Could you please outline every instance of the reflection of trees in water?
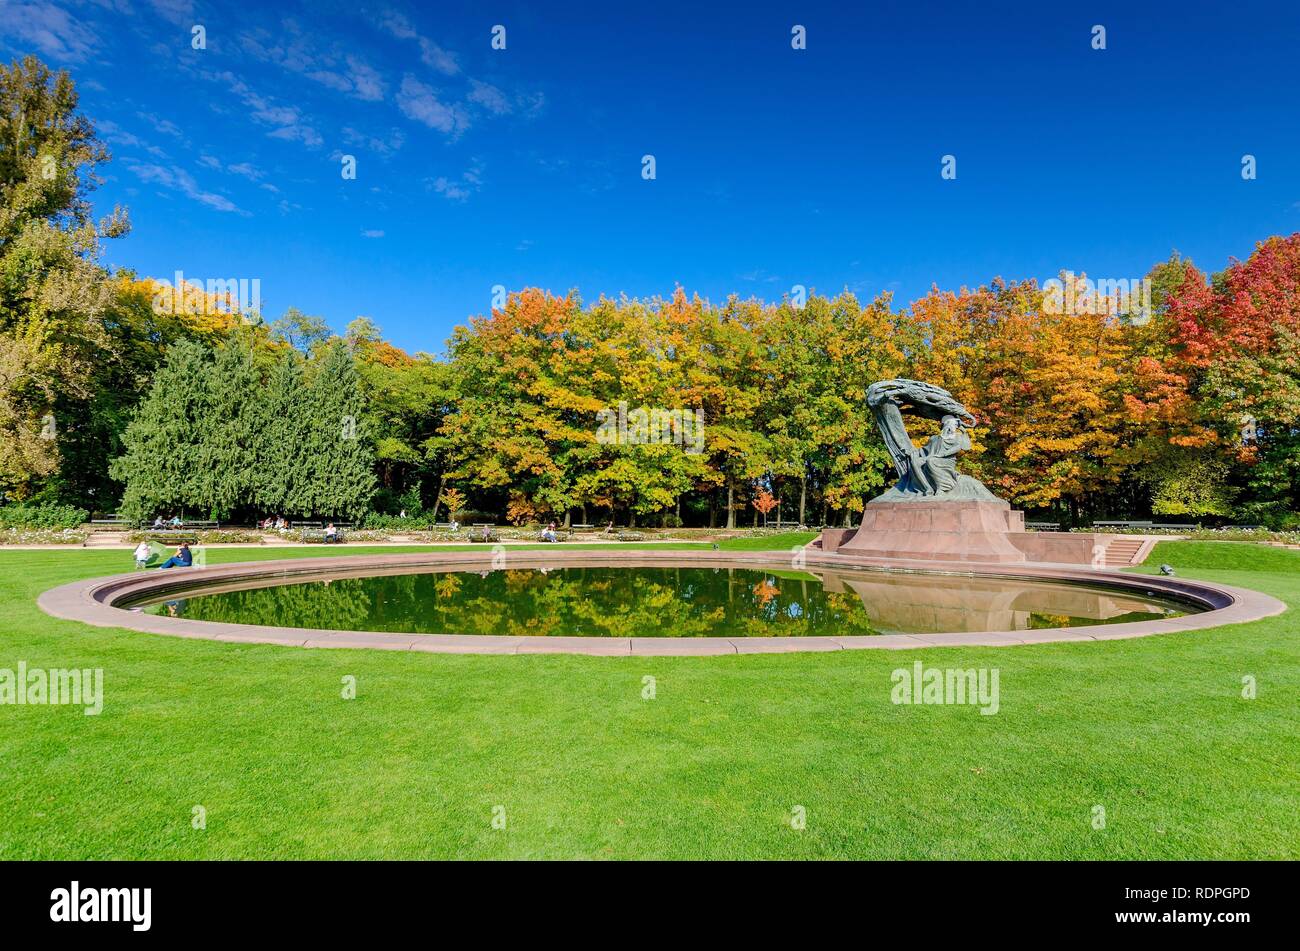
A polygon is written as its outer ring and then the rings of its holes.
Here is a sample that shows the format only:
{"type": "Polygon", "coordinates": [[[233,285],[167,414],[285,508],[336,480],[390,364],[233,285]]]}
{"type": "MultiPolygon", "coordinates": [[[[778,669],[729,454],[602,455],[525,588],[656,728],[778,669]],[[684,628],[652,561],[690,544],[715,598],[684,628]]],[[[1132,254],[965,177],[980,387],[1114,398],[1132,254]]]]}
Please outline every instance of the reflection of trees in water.
{"type": "Polygon", "coordinates": [[[826,593],[812,576],[790,572],[773,573],[750,569],[648,567],[644,568],[568,568],[398,575],[297,584],[195,597],[188,604],[184,615],[191,618],[274,625],[420,633],[694,637],[714,635],[754,636],[876,633],[860,600],[850,595],[826,593]]]}
{"type": "Polygon", "coordinates": [[[279,626],[364,630],[371,614],[371,593],[366,587],[370,579],[351,578],[253,589],[192,597],[184,605],[181,616],[195,620],[220,621],[279,626]]]}

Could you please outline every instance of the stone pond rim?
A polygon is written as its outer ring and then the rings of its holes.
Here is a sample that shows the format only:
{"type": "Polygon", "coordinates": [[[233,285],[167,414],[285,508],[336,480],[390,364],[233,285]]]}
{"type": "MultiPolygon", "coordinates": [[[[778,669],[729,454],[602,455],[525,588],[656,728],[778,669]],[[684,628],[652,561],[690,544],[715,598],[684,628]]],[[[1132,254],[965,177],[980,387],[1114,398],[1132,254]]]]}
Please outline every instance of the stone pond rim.
{"type": "Polygon", "coordinates": [[[396,555],[353,556],[253,562],[85,579],[51,589],[38,596],[38,605],[49,615],[96,625],[186,638],[303,647],[367,648],[473,654],[560,653],[612,656],[680,656],[956,646],[1009,646],[1067,641],[1101,641],[1198,630],[1261,619],[1287,610],[1282,602],[1259,592],[1185,579],[1107,572],[1065,565],[981,564],[874,558],[858,552],[831,553],[812,547],[800,550],[784,562],[772,552],[731,552],[630,550],[602,552],[587,550],[521,551],[510,555],[511,568],[681,565],[711,567],[845,568],[1102,585],[1123,591],[1182,600],[1203,610],[1180,617],[1110,625],[1004,632],[683,639],[655,637],[604,638],[458,634],[408,634],[324,630],[196,621],[129,611],[114,605],[147,596],[213,583],[274,577],[289,582],[324,571],[358,575],[428,569],[479,570],[492,568],[492,553],[435,551],[396,555]]]}

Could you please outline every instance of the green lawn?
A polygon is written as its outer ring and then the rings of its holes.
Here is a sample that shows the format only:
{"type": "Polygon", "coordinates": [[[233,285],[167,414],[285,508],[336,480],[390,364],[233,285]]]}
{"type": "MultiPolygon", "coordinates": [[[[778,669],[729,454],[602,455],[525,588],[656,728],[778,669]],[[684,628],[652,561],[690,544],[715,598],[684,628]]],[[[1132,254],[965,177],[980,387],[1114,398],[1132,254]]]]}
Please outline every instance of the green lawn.
{"type": "MultiPolygon", "coordinates": [[[[1296,858],[1300,856],[1300,626],[1295,613],[1243,626],[1106,643],[672,659],[553,656],[466,656],[245,646],[96,628],[48,618],[33,604],[38,592],[63,582],[128,568],[129,551],[0,551],[0,668],[103,667],[106,705],[97,718],[72,707],[0,706],[0,859],[449,857],[732,858],[1296,858]],[[999,668],[1000,713],[986,717],[972,706],[895,706],[890,672],[920,660],[928,666],[999,668]],[[341,699],[342,679],[356,677],[358,698],[341,699]],[[1257,678],[1257,699],[1241,698],[1245,675],[1257,678]],[[195,805],[206,808],[207,829],[191,828],[195,805]],[[641,699],[645,676],[656,678],[656,699],[641,699]],[[806,829],[791,828],[795,806],[806,809],[806,829]],[[505,807],[506,828],[491,825],[497,806],[505,807]],[[1105,828],[1093,829],[1095,806],[1105,809],[1105,828]]],[[[1300,553],[1238,544],[1162,542],[1147,564],[1172,563],[1182,575],[1253,587],[1300,605],[1300,553]]],[[[211,562],[337,554],[333,549],[211,550],[211,562]]],[[[806,536],[778,536],[767,543],[783,550],[806,536]]]]}

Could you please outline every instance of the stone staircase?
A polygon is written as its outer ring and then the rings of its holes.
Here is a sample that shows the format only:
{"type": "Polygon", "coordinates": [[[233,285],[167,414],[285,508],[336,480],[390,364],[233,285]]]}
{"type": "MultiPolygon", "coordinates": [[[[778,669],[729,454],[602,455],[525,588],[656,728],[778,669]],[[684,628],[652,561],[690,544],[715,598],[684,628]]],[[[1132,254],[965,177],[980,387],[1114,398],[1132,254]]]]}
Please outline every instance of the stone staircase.
{"type": "Polygon", "coordinates": [[[1153,545],[1151,540],[1143,537],[1125,536],[1116,536],[1107,546],[1104,553],[1103,568],[1122,568],[1141,564],[1153,545]]]}

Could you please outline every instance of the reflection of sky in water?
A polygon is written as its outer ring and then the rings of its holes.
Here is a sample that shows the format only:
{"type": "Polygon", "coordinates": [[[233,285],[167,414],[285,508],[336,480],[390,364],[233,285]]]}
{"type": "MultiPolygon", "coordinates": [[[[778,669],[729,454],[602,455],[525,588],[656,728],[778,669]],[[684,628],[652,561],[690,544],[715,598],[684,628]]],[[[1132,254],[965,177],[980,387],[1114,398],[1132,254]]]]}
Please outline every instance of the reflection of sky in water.
{"type": "Polygon", "coordinates": [[[292,627],[420,633],[610,636],[751,636],[866,635],[897,632],[1006,631],[1149,620],[1184,613],[1178,605],[1104,589],[1039,582],[865,572],[815,572],[770,568],[664,567],[553,567],[332,578],[283,584],[265,582],[207,594],[198,591],[143,607],[151,613],[201,620],[292,627]]]}

